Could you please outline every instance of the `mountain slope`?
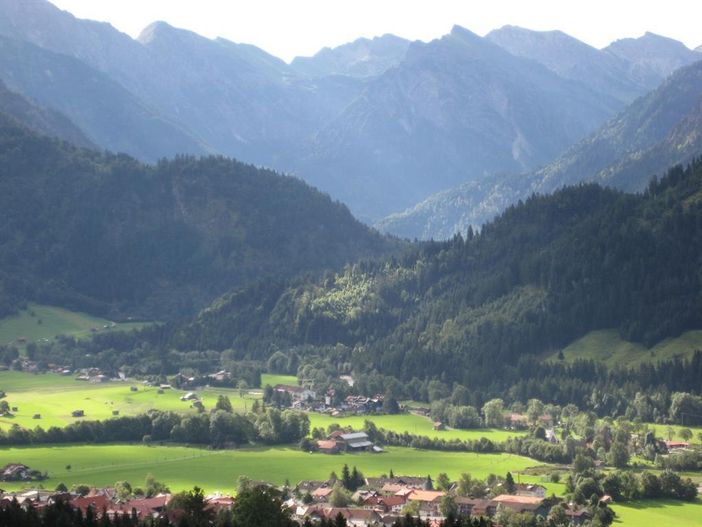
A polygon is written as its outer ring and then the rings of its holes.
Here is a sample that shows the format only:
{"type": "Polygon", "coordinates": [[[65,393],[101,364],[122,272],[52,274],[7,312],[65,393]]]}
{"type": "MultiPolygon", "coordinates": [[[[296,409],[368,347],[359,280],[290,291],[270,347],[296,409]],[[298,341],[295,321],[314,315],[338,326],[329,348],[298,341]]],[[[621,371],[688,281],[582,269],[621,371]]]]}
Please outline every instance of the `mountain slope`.
{"type": "Polygon", "coordinates": [[[431,197],[405,212],[390,216],[377,225],[384,231],[412,238],[446,238],[489,220],[510,204],[527,197],[534,192],[551,192],[561,186],[586,181],[594,181],[631,191],[640,191],[645,187],[653,174],[663,172],[667,166],[688,161],[702,151],[702,60],[679,70],[663,83],[658,89],[639,99],[593,134],[575,145],[542,169],[526,174],[494,178],[478,186],[468,183],[431,197]]]}
{"type": "Polygon", "coordinates": [[[297,78],[286,64],[255,47],[238,44],[222,39],[211,40],[161,22],[148,26],[139,37],[139,42],[154,63],[150,88],[139,95],[165,112],[176,110],[175,119],[184,122],[217,151],[263,165],[283,168],[289,166],[285,159],[299,157],[300,146],[318,126],[345,105],[359,90],[354,79],[308,81],[297,78]]]}
{"type": "Polygon", "coordinates": [[[178,153],[204,153],[205,149],[186,132],[148,108],[121,85],[102,73],[71,57],[51,52],[28,43],[0,36],[0,75],[9,88],[35,100],[42,105],[59,111],[71,119],[95,144],[114,151],[125,152],[143,159],[153,161],[161,157],[178,153]]]}
{"type": "Polygon", "coordinates": [[[675,134],[677,126],[687,119],[696,122],[694,114],[699,111],[702,100],[702,60],[678,71],[664,82],[659,88],[636,101],[617,117],[606,124],[594,134],[576,145],[544,169],[536,172],[532,179],[536,181],[534,188],[539,191],[547,191],[562,185],[584,180],[596,180],[628,190],[640,190],[645,187],[651,174],[659,172],[671,164],[684,161],[691,155],[699,152],[678,149],[678,145],[673,145],[669,154],[659,159],[647,157],[654,165],[648,166],[641,160],[647,150],[661,146],[670,140],[670,135],[675,134]],[[623,167],[634,163],[629,172],[638,172],[638,177],[622,178],[619,174],[623,167]]]}
{"type": "Polygon", "coordinates": [[[0,112],[15,118],[19,122],[38,133],[62,139],[78,146],[87,147],[94,147],[82,131],[75,126],[67,117],[58,112],[41,107],[17,93],[10,91],[0,78],[0,112]]]}
{"type": "MultiPolygon", "coordinates": [[[[341,354],[336,360],[350,362],[355,373],[381,372],[407,382],[414,378],[439,378],[448,383],[454,380],[474,389],[490,386],[496,378],[512,378],[494,365],[516,365],[522,355],[558,349],[594,329],[616,328],[622,337],[648,345],[702,326],[702,276],[702,160],[685,169],[676,168],[641,195],[629,195],[590,184],[564,189],[549,196],[534,197],[510,209],[476,235],[420,246],[413,253],[374,264],[359,264],[320,280],[302,279],[261,283],[225,295],[191,322],[173,330],[168,345],[182,350],[236,348],[242,356],[266,359],[273,350],[318,348],[321,354],[341,354]]],[[[515,367],[509,370],[516,376],[523,374],[515,367]]]]}
{"type": "Polygon", "coordinates": [[[161,319],[188,314],[228,288],[264,276],[282,276],[339,266],[350,260],[382,254],[395,245],[354,220],[346,208],[298,180],[219,157],[201,158],[181,157],[148,167],[124,155],[99,154],[36,135],[0,114],[0,207],[4,216],[0,231],[0,302],[4,312],[22,300],[34,300],[96,312],[147,316],[161,319]]]}
{"type": "Polygon", "coordinates": [[[496,45],[457,26],[449,35],[427,44],[416,42],[411,45],[403,62],[371,82],[361,95],[338,117],[315,136],[310,155],[299,164],[313,183],[339,197],[365,218],[407,206],[429,194],[467,180],[477,180],[490,172],[521,171],[544,163],[597,126],[621,106],[617,101],[596,95],[581,85],[563,79],[535,62],[515,57],[496,45]]]}

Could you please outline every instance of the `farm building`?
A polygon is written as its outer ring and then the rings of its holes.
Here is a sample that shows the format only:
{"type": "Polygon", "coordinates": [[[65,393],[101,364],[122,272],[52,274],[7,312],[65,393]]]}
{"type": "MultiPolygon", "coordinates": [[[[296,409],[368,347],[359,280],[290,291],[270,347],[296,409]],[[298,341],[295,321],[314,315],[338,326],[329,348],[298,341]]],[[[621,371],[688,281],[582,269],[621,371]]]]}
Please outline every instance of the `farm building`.
{"type": "Polygon", "coordinates": [[[341,434],[337,441],[340,445],[348,451],[365,451],[369,450],[373,447],[373,443],[369,439],[368,435],[364,432],[356,432],[352,433],[341,434]]]}

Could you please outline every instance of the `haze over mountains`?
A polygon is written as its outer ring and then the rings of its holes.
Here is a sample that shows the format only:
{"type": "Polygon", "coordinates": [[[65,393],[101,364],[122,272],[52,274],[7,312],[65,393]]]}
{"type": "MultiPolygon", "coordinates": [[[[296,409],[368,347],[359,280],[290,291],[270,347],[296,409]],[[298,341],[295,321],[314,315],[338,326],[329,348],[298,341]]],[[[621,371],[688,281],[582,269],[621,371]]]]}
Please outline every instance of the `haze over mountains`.
{"type": "Polygon", "coordinates": [[[675,69],[700,57],[675,41],[651,35],[614,43],[604,50],[597,50],[565,35],[504,28],[483,38],[459,27],[433,42],[410,42],[391,35],[357,41],[287,64],[255,47],[219,39],[211,40],[163,23],[153,23],[135,40],[103,23],[80,20],[42,0],[0,0],[0,78],[12,90],[66,116],[97,146],[130,154],[148,162],[180,153],[219,153],[297,175],[345,203],[362,219],[370,222],[407,208],[435,193],[461,184],[483,185],[494,174],[527,172],[549,162],[565,149],[592,132],[636,98],[653,88],[675,69]],[[564,45],[570,50],[565,59],[558,50],[564,45]]]}

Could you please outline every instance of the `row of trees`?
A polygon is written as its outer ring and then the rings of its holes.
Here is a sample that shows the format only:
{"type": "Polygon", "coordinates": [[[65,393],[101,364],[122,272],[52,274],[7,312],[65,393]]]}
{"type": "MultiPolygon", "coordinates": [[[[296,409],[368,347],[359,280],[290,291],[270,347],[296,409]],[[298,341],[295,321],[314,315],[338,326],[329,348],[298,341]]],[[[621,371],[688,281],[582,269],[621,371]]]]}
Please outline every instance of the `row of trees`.
{"type": "Polygon", "coordinates": [[[126,416],[100,421],[79,421],[62,428],[58,427],[27,429],[14,425],[7,431],[0,430],[0,445],[11,445],[87,442],[92,443],[125,442],[142,441],[146,443],[168,441],[182,443],[208,445],[215,447],[243,445],[253,442],[262,442],[268,444],[286,444],[298,442],[309,434],[309,419],[306,414],[287,410],[282,412],[274,408],[261,408],[256,412],[237,414],[219,408],[208,414],[184,415],[172,412],[151,411],[140,416],[126,416]]]}
{"type": "Polygon", "coordinates": [[[698,495],[697,486],[690,478],[684,478],[672,471],[668,470],[663,471],[660,475],[647,471],[638,474],[631,471],[613,471],[605,473],[589,469],[582,472],[574,471],[574,475],[569,475],[565,482],[566,493],[577,503],[586,503],[598,500],[606,494],[611,496],[613,500],[618,502],[642,499],[655,499],[666,498],[687,501],[694,501],[698,495]]]}

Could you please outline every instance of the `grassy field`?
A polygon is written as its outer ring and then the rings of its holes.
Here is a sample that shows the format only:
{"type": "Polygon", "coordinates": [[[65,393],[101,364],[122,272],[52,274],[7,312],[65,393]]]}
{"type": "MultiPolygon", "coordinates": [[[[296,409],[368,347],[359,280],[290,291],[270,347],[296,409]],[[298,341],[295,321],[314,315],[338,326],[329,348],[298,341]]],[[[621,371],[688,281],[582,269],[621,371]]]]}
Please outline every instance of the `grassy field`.
{"type": "Polygon", "coordinates": [[[265,387],[266,385],[275,386],[279,384],[297,386],[298,384],[296,376],[288,375],[262,374],[261,377],[261,388],[265,387]]]}
{"type": "MultiPolygon", "coordinates": [[[[31,374],[22,372],[0,371],[0,390],[6,391],[8,404],[19,408],[12,418],[0,417],[0,427],[8,428],[14,424],[29,428],[40,425],[44,428],[51,426],[63,426],[77,420],[71,416],[71,411],[81,409],[85,411],[85,419],[93,420],[111,418],[115,409],[121,415],[135,415],[154,408],[184,412],[192,411],[189,402],[180,401],[180,396],[185,392],[177,390],[166,390],[160,395],[157,388],[145,386],[139,383],[113,382],[94,384],[83,381],[76,381],[73,377],[54,374],[31,374]],[[42,419],[33,419],[33,414],[40,414],[42,419]],[[138,391],[134,392],[130,390],[130,386],[136,386],[138,391]]],[[[241,398],[238,390],[213,388],[197,392],[207,409],[215,405],[217,397],[221,394],[228,395],[235,409],[243,410],[250,407],[256,395],[251,394],[241,398]]]]}
{"type": "MultiPolygon", "coordinates": [[[[177,446],[101,445],[97,446],[61,446],[0,449],[0,465],[11,462],[20,462],[39,470],[48,472],[49,479],[43,482],[45,488],[54,488],[60,482],[70,485],[82,483],[101,486],[112,485],[115,481],[126,480],[137,485],[142,483],[146,475],[151,473],[174,490],[187,489],[197,485],[208,491],[234,491],[239,476],[282,484],[287,479],[293,484],[302,479],[326,479],[333,470],[340,474],[343,465],[356,466],[367,476],[377,476],[393,470],[395,474],[424,476],[430,473],[434,479],[438,473],[443,472],[456,479],[462,472],[469,472],[472,476],[483,478],[492,473],[503,475],[510,470],[513,474],[539,463],[527,458],[506,454],[482,454],[428,451],[394,447],[381,454],[366,453],[331,455],[306,453],[294,448],[259,448],[219,451],[177,446]]],[[[12,490],[20,488],[21,484],[3,483],[3,489],[12,490]]],[[[550,484],[550,490],[562,493],[562,487],[550,484]]],[[[535,477],[520,480],[539,481],[535,477]]]]}
{"type": "Polygon", "coordinates": [[[51,339],[59,335],[71,335],[77,337],[85,337],[93,334],[93,328],[98,332],[121,330],[120,331],[143,327],[145,323],[125,323],[115,324],[111,321],[86,314],[72,311],[57,307],[34,304],[30,304],[26,310],[22,310],[17,314],[0,320],[0,344],[19,344],[18,339],[24,339],[27,343],[51,339]]]}
{"type": "Polygon", "coordinates": [[[682,441],[683,439],[680,435],[680,431],[685,428],[689,428],[693,432],[693,436],[689,442],[694,444],[698,444],[702,443],[702,427],[685,427],[678,425],[652,424],[648,424],[649,428],[655,431],[656,436],[663,439],[668,440],[668,429],[671,428],[673,432],[672,441],[682,441]]]}
{"type": "Polygon", "coordinates": [[[699,499],[695,502],[690,503],[673,500],[650,500],[635,502],[623,505],[614,505],[613,508],[618,516],[613,525],[629,527],[662,527],[666,526],[685,527],[700,527],[702,523],[702,503],[699,499]]]}
{"type": "MultiPolygon", "coordinates": [[[[590,332],[562,350],[565,360],[571,362],[577,359],[586,359],[600,361],[612,366],[635,366],[641,363],[672,359],[676,357],[690,357],[697,350],[702,350],[702,331],[689,331],[676,338],[666,339],[649,349],[640,344],[627,341],[621,338],[616,330],[600,330],[590,332]]],[[[551,360],[557,360],[557,352],[547,357],[551,360]]]]}
{"type": "Polygon", "coordinates": [[[309,413],[311,428],[320,427],[327,429],[330,424],[337,423],[344,427],[349,426],[355,429],[362,429],[366,419],[373,421],[378,428],[382,428],[399,433],[407,432],[412,434],[448,440],[452,439],[473,440],[485,437],[493,441],[500,442],[516,435],[524,435],[522,433],[496,429],[454,430],[435,431],[431,421],[427,418],[414,414],[382,415],[339,417],[309,413]]]}

